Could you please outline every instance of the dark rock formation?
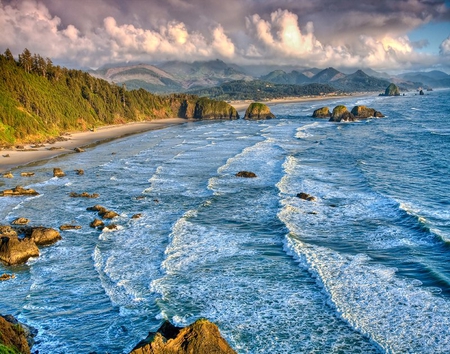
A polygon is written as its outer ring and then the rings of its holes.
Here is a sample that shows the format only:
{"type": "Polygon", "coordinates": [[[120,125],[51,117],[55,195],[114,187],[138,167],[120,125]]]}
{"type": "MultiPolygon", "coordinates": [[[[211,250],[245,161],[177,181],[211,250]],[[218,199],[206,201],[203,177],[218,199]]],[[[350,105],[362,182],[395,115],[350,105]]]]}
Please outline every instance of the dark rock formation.
{"type": "Polygon", "coordinates": [[[98,219],[94,219],[90,224],[90,227],[95,228],[103,228],[104,226],[104,225],[103,221],[102,221],[98,219]]]}
{"type": "Polygon", "coordinates": [[[360,119],[373,117],[380,118],[384,117],[384,115],[380,112],[372,108],[369,108],[363,105],[359,105],[361,106],[354,106],[351,112],[355,117],[360,119]]]}
{"type": "Polygon", "coordinates": [[[77,169],[74,171],[78,174],[76,175],[84,175],[84,170],[82,169],[77,169]]]}
{"type": "Polygon", "coordinates": [[[146,339],[142,341],[132,350],[130,354],[194,354],[234,354],[236,353],[223,338],[220,334],[217,326],[205,319],[199,319],[194,323],[184,328],[175,327],[166,320],[157,332],[151,332],[146,339]]]}
{"type": "Polygon", "coordinates": [[[251,178],[255,178],[258,176],[255,173],[247,171],[241,171],[235,174],[236,177],[251,178]]]}
{"type": "Polygon", "coordinates": [[[398,96],[400,95],[400,91],[398,87],[393,83],[392,83],[386,88],[384,96],[398,96]]]}
{"type": "Polygon", "coordinates": [[[272,114],[269,107],[267,105],[260,103],[251,103],[247,109],[245,113],[244,119],[253,120],[268,119],[275,118],[275,115],[272,114]]]}
{"type": "Polygon", "coordinates": [[[53,171],[53,176],[56,177],[64,177],[65,175],[65,174],[62,170],[61,168],[54,168],[53,171]]]}
{"type": "Polygon", "coordinates": [[[98,198],[99,196],[99,194],[97,193],[90,194],[86,192],[79,193],[73,192],[72,191],[69,195],[70,197],[77,198],[98,198]]]}
{"type": "Polygon", "coordinates": [[[135,214],[130,218],[134,219],[138,219],[141,218],[142,214],[140,213],[136,214],[135,214]]]}
{"type": "Polygon", "coordinates": [[[104,210],[106,211],[99,211],[99,216],[100,216],[104,219],[113,219],[115,217],[119,216],[119,214],[113,211],[109,210],[104,210]]]}
{"type": "Polygon", "coordinates": [[[15,274],[9,274],[5,273],[1,275],[0,276],[0,281],[6,281],[11,279],[15,279],[15,274]]]}
{"type": "Polygon", "coordinates": [[[419,95],[424,95],[424,91],[422,90],[420,90],[419,93],[419,95]]]}
{"type": "Polygon", "coordinates": [[[107,210],[106,208],[100,205],[95,205],[91,207],[89,207],[85,210],[89,211],[92,211],[103,212],[107,210]]]}
{"type": "Polygon", "coordinates": [[[302,192],[300,193],[298,193],[297,196],[298,198],[308,201],[316,201],[316,198],[313,196],[309,194],[302,192]]]}
{"type": "Polygon", "coordinates": [[[20,217],[16,219],[11,222],[12,225],[24,225],[28,224],[30,220],[26,218],[24,218],[20,217]]]}
{"type": "Polygon", "coordinates": [[[64,224],[62,225],[58,228],[62,231],[77,229],[81,229],[82,227],[78,225],[64,224]]]}
{"type": "Polygon", "coordinates": [[[12,189],[8,189],[0,192],[0,197],[3,196],[32,196],[39,195],[39,193],[32,189],[25,189],[21,186],[16,186],[16,187],[12,189]]]}
{"type": "MultiPolygon", "coordinates": [[[[199,119],[238,119],[239,115],[236,109],[227,103],[223,101],[217,101],[204,97],[200,97],[195,103],[194,113],[192,118],[199,119]]],[[[187,109],[182,117],[191,118],[189,109],[187,109]]],[[[178,111],[182,111],[183,109],[182,105],[178,111]]]]}
{"type": "Polygon", "coordinates": [[[77,148],[74,148],[74,150],[76,153],[80,153],[85,152],[85,150],[79,147],[75,147],[77,148]]]}
{"type": "Polygon", "coordinates": [[[35,331],[24,325],[19,323],[14,317],[10,316],[0,316],[0,352],[7,354],[29,354],[33,341],[32,337],[35,335],[35,331]]]}
{"type": "Polygon", "coordinates": [[[316,109],[313,113],[312,117],[317,118],[330,118],[331,116],[331,112],[329,111],[329,107],[321,107],[323,108],[316,109]]]}
{"type": "Polygon", "coordinates": [[[355,118],[352,113],[348,111],[347,107],[343,105],[337,105],[333,110],[332,115],[329,121],[336,122],[344,122],[353,121],[356,119],[355,118]]]}

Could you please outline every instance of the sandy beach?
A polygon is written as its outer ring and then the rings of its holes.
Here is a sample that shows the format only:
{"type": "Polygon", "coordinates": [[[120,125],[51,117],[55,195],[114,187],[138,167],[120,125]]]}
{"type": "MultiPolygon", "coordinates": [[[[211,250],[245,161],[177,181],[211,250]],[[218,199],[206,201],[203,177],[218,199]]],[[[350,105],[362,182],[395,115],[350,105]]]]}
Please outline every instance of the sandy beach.
{"type": "Polygon", "coordinates": [[[44,144],[44,147],[34,148],[30,145],[24,145],[24,150],[2,150],[0,158],[0,173],[6,172],[17,167],[26,165],[30,163],[51,158],[65,154],[71,153],[75,153],[74,149],[78,147],[82,148],[86,148],[95,144],[129,135],[157,129],[161,129],[172,125],[183,124],[190,121],[182,118],[168,118],[164,119],[144,122],[138,122],[119,125],[101,127],[94,131],[78,132],[65,136],[70,140],[64,141],[60,141],[53,144],[44,144]]]}

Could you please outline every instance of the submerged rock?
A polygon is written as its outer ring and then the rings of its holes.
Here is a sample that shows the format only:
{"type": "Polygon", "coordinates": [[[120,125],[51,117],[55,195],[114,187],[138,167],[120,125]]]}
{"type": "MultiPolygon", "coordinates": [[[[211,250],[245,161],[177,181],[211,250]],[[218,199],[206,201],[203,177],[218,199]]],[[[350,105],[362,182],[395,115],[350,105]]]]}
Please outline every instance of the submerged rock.
{"type": "Polygon", "coordinates": [[[269,119],[275,118],[275,115],[271,112],[269,107],[266,105],[262,103],[256,103],[256,102],[250,104],[245,113],[244,119],[252,120],[269,119]]]}
{"type": "Polygon", "coordinates": [[[95,228],[103,228],[104,226],[104,225],[103,221],[102,221],[98,219],[94,219],[90,224],[90,227],[95,228]]]}
{"type": "Polygon", "coordinates": [[[9,274],[5,273],[1,275],[0,276],[0,281],[6,281],[11,279],[15,279],[15,274],[9,274]]]}
{"type": "Polygon", "coordinates": [[[157,332],[150,332],[146,339],[140,342],[129,354],[170,354],[168,353],[178,354],[237,354],[229,345],[221,335],[217,326],[206,319],[200,319],[185,328],[176,327],[166,320],[157,332]]]}
{"type": "Polygon", "coordinates": [[[308,201],[316,201],[316,197],[313,196],[307,193],[301,192],[302,193],[298,193],[297,196],[298,198],[308,201]]]}
{"type": "Polygon", "coordinates": [[[70,197],[75,198],[98,198],[100,195],[98,193],[94,193],[90,194],[86,192],[79,193],[73,192],[72,191],[69,195],[70,197]]]}
{"type": "Polygon", "coordinates": [[[258,176],[255,173],[247,171],[241,171],[235,174],[236,177],[251,178],[255,178],[258,176]]]}
{"type": "Polygon", "coordinates": [[[329,111],[329,107],[321,107],[323,108],[316,109],[313,113],[312,117],[317,118],[330,118],[331,116],[331,112],[329,111]]]}

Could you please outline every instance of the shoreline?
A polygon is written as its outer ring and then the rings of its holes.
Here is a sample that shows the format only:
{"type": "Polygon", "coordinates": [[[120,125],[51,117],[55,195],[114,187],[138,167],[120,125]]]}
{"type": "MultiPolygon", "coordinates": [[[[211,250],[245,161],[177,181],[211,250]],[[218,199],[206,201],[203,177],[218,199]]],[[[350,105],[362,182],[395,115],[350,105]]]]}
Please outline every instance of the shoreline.
{"type": "Polygon", "coordinates": [[[24,145],[25,150],[9,149],[5,150],[1,150],[0,163],[0,173],[5,173],[17,168],[25,166],[32,163],[49,159],[67,154],[75,153],[74,148],[86,148],[130,135],[142,133],[148,131],[162,129],[174,125],[184,124],[193,121],[182,118],[166,118],[164,119],[142,122],[135,122],[118,125],[100,127],[93,131],[74,132],[67,135],[69,140],[63,141],[58,141],[53,144],[46,144],[42,147],[31,149],[32,144],[28,144],[24,145]]]}
{"type": "MultiPolygon", "coordinates": [[[[67,141],[58,141],[52,144],[46,144],[42,147],[33,149],[31,144],[24,145],[25,150],[13,149],[0,150],[0,173],[2,174],[35,162],[48,160],[55,157],[73,153],[75,148],[86,148],[130,135],[142,133],[148,131],[162,129],[171,126],[196,121],[182,118],[165,118],[151,121],[126,123],[127,124],[105,126],[97,128],[95,131],[88,131],[69,133],[67,141]]],[[[369,96],[375,93],[362,92],[357,94],[341,95],[309,96],[297,97],[290,97],[265,101],[261,102],[267,105],[272,106],[282,104],[296,103],[353,97],[369,96]]],[[[233,101],[227,102],[238,111],[243,111],[253,102],[258,102],[251,100],[233,101]]]]}

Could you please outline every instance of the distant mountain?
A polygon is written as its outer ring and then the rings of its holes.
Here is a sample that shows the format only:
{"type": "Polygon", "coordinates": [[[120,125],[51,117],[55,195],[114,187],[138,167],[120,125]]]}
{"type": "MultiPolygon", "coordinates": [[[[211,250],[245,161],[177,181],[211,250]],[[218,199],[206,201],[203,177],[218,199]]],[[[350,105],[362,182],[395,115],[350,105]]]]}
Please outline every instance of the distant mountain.
{"type": "Polygon", "coordinates": [[[398,77],[403,79],[409,81],[417,83],[422,83],[421,87],[422,86],[427,87],[450,87],[450,75],[438,70],[426,72],[411,72],[399,75],[398,77]]]}
{"type": "Polygon", "coordinates": [[[368,75],[361,70],[357,70],[355,73],[345,76],[333,81],[332,85],[337,88],[347,92],[362,91],[384,91],[390,82],[386,80],[373,77],[368,75]]]}
{"type": "Polygon", "coordinates": [[[310,79],[311,82],[318,83],[330,83],[337,80],[345,77],[346,75],[343,73],[331,67],[328,68],[323,70],[319,72],[312,77],[310,79]]]}
{"type": "Polygon", "coordinates": [[[270,82],[278,84],[301,84],[310,83],[310,79],[302,73],[295,70],[289,73],[282,70],[275,70],[268,74],[260,77],[261,80],[270,82]]]}
{"type": "Polygon", "coordinates": [[[166,93],[177,92],[181,92],[185,90],[183,81],[179,80],[172,75],[152,65],[144,64],[139,64],[135,65],[132,65],[116,67],[104,67],[90,73],[95,77],[101,78],[113,83],[120,84],[125,84],[128,89],[136,89],[143,88],[151,92],[166,93]]]}
{"type": "Polygon", "coordinates": [[[329,85],[316,83],[304,85],[276,84],[260,80],[247,81],[243,80],[238,80],[225,83],[213,88],[202,89],[189,91],[189,93],[200,96],[205,96],[211,98],[223,100],[264,100],[291,97],[297,97],[302,96],[327,94],[337,92],[335,88],[329,85]]]}

